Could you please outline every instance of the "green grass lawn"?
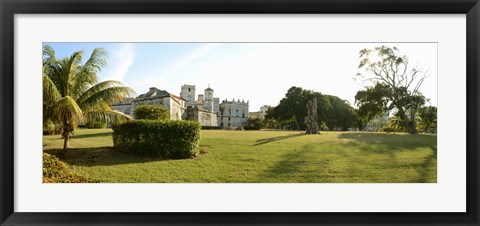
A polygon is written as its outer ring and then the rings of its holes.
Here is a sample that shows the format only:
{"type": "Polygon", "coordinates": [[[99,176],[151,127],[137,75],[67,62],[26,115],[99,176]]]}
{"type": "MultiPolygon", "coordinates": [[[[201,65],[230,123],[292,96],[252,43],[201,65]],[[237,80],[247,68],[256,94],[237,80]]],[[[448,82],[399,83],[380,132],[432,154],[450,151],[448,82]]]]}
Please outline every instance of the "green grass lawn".
{"type": "MultiPolygon", "coordinates": [[[[262,182],[277,183],[281,182],[294,183],[311,182],[315,183],[396,182],[436,182],[437,175],[436,146],[437,137],[433,135],[418,135],[348,132],[324,132],[320,135],[304,135],[297,131],[241,131],[207,130],[202,131],[199,149],[200,153],[196,158],[181,160],[166,160],[122,154],[114,151],[111,133],[112,129],[93,129],[89,130],[79,130],[70,142],[70,149],[65,161],[78,173],[90,178],[108,182],[194,182],[198,183],[211,182],[222,183],[226,182],[257,183],[262,182]]],[[[45,152],[57,155],[64,142],[59,134],[52,136],[44,136],[45,152]]]]}

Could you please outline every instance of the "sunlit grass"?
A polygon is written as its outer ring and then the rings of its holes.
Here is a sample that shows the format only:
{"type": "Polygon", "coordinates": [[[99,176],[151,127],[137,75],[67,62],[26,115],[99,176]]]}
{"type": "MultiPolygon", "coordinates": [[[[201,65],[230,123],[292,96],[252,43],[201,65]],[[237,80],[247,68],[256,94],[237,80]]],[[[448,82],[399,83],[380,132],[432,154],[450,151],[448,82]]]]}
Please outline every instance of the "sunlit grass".
{"type": "MultiPolygon", "coordinates": [[[[202,131],[199,150],[200,154],[196,158],[181,160],[166,160],[122,154],[114,151],[110,129],[96,129],[94,130],[79,130],[70,143],[71,148],[65,161],[77,172],[88,177],[106,182],[188,182],[203,183],[207,182],[224,183],[234,182],[247,183],[284,183],[296,183],[311,182],[315,183],[398,182],[436,182],[437,175],[436,146],[437,137],[433,135],[421,135],[345,132],[324,132],[320,135],[304,135],[297,131],[240,131],[206,130],[202,131]]],[[[44,136],[45,152],[56,154],[64,142],[57,134],[56,136],[44,136]]]]}

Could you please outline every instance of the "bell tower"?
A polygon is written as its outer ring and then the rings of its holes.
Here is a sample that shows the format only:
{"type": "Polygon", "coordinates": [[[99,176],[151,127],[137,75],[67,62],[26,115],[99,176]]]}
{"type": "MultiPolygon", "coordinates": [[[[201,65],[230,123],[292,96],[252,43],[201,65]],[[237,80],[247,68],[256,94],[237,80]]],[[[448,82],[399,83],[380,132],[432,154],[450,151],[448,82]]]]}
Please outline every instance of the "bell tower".
{"type": "Polygon", "coordinates": [[[209,87],[204,91],[205,97],[205,99],[204,106],[208,109],[213,112],[214,110],[214,103],[213,99],[214,90],[210,88],[210,84],[209,87]]]}
{"type": "Polygon", "coordinates": [[[181,91],[180,96],[189,102],[194,102],[195,100],[195,85],[184,85],[181,87],[181,91]]]}

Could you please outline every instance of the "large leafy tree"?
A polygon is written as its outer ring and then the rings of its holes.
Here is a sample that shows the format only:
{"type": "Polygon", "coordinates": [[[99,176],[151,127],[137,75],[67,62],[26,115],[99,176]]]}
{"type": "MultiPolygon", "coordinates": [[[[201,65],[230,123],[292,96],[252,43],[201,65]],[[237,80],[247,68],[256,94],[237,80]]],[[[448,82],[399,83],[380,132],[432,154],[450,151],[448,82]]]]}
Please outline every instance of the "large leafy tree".
{"type": "Polygon", "coordinates": [[[100,48],[94,49],[90,57],[82,64],[83,51],[74,52],[71,56],[60,59],[56,58],[54,49],[47,45],[43,46],[43,97],[44,123],[48,121],[61,125],[61,133],[64,140],[63,150],[63,154],[67,151],[69,144],[70,137],[74,132],[79,122],[91,121],[99,121],[113,124],[120,123],[131,120],[130,117],[118,111],[112,110],[109,104],[113,102],[130,96],[134,94],[133,89],[123,86],[119,81],[108,81],[98,82],[97,74],[106,64],[107,51],[100,48]]]}
{"type": "Polygon", "coordinates": [[[358,73],[357,76],[361,77],[367,82],[373,83],[373,86],[367,86],[365,90],[359,91],[356,96],[356,102],[359,107],[359,113],[370,118],[380,114],[386,111],[394,110],[405,128],[409,133],[413,134],[417,133],[415,120],[417,111],[426,101],[425,97],[420,93],[419,89],[426,77],[427,73],[416,67],[411,67],[407,56],[401,55],[396,47],[391,48],[384,46],[371,49],[364,49],[360,51],[360,60],[359,69],[363,69],[365,73],[358,73]]]}
{"type": "Polygon", "coordinates": [[[299,87],[291,87],[287,92],[285,96],[276,107],[267,112],[266,119],[274,119],[280,122],[294,121],[297,130],[301,130],[305,129],[304,120],[307,113],[307,102],[315,97],[317,100],[317,112],[319,125],[325,125],[330,129],[340,129],[345,130],[350,127],[355,127],[356,119],[356,113],[353,107],[347,102],[335,96],[320,94],[322,93],[303,89],[299,87]]]}
{"type": "Polygon", "coordinates": [[[357,126],[356,123],[357,114],[354,108],[346,101],[336,96],[326,95],[328,99],[331,106],[326,113],[329,113],[328,117],[324,117],[324,121],[330,129],[334,130],[333,129],[346,131],[348,128],[357,126]]]}

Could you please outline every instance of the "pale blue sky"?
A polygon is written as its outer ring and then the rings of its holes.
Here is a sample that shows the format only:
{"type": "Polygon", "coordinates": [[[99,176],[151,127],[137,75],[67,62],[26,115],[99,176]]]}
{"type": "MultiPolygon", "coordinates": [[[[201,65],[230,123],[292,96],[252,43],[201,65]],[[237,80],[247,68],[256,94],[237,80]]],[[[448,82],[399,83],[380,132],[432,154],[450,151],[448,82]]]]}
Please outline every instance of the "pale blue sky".
{"type": "Polygon", "coordinates": [[[108,65],[98,74],[101,80],[119,80],[136,91],[137,95],[147,92],[149,87],[155,87],[179,95],[181,85],[185,84],[196,85],[196,95],[201,94],[210,85],[215,91],[214,96],[221,98],[250,100],[250,112],[257,111],[264,104],[275,106],[291,86],[296,86],[317,91],[326,94],[334,95],[346,100],[353,104],[356,92],[364,87],[364,82],[354,79],[358,69],[358,53],[361,49],[384,45],[399,48],[401,52],[410,58],[411,65],[418,65],[428,72],[429,76],[422,85],[421,92],[430,99],[432,105],[437,106],[437,49],[435,43],[44,43],[53,47],[56,52],[58,58],[68,56],[75,51],[83,49],[85,53],[84,57],[86,61],[94,48],[102,47],[109,52],[108,65]]]}

